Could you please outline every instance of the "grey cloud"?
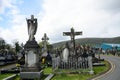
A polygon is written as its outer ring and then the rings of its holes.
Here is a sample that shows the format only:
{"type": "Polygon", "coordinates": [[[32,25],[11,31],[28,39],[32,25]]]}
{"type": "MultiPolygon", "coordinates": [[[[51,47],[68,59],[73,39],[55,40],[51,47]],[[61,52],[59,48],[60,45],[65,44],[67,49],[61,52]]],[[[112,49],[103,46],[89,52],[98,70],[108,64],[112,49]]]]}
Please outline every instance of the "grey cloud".
{"type": "Polygon", "coordinates": [[[116,13],[120,12],[120,0],[99,0],[98,3],[99,6],[100,4],[100,8],[104,10],[108,11],[112,13],[116,13]]]}

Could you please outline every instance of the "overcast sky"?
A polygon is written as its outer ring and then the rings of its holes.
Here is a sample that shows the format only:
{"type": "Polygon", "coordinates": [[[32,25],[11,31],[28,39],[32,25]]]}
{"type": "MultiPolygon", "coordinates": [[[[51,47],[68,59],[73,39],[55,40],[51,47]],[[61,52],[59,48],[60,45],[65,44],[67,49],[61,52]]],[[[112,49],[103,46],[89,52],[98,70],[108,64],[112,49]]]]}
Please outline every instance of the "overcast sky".
{"type": "Polygon", "coordinates": [[[27,27],[26,18],[30,18],[31,14],[33,14],[38,20],[38,28],[35,37],[37,41],[41,41],[42,36],[43,38],[44,33],[46,33],[50,40],[48,41],[51,43],[55,43],[60,41],[69,40],[70,38],[71,37],[63,36],[63,32],[70,31],[70,28],[74,27],[75,31],[83,31],[83,35],[75,37],[77,38],[94,37],[115,37],[120,36],[120,0],[0,0],[0,37],[1,37],[7,41],[5,42],[11,43],[15,40],[18,40],[21,44],[22,42],[25,43],[28,39],[28,34],[27,27]]]}

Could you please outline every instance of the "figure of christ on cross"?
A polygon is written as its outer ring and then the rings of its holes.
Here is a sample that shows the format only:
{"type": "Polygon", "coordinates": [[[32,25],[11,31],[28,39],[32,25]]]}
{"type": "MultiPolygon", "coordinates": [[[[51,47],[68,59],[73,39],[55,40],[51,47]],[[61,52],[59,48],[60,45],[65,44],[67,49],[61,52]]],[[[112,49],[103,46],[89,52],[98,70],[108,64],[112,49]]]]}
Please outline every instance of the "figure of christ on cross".
{"type": "Polygon", "coordinates": [[[43,41],[44,47],[44,51],[47,51],[47,42],[49,39],[46,34],[45,32],[44,35],[42,39],[43,41]]]}
{"type": "Polygon", "coordinates": [[[73,48],[73,52],[75,52],[75,36],[78,35],[82,35],[82,31],[80,32],[75,32],[73,28],[71,28],[71,32],[63,32],[63,36],[70,36],[71,38],[71,44],[73,48]]]}

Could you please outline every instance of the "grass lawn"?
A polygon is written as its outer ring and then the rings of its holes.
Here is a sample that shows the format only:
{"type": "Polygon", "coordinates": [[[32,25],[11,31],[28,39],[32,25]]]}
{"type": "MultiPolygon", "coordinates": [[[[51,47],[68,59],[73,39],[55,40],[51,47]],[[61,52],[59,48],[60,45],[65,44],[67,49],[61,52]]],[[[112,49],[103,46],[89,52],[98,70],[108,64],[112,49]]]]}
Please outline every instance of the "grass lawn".
{"type": "Polygon", "coordinates": [[[20,76],[18,75],[17,75],[14,80],[20,80],[20,76]]]}
{"type": "Polygon", "coordinates": [[[44,69],[44,74],[48,74],[52,73],[52,68],[50,67],[48,67],[44,69]]]}
{"type": "Polygon", "coordinates": [[[94,75],[86,74],[62,74],[64,73],[54,76],[52,80],[85,80],[93,76],[94,75]]]}
{"type": "Polygon", "coordinates": [[[14,74],[0,74],[0,80],[4,80],[3,79],[12,75],[14,74]]]}
{"type": "Polygon", "coordinates": [[[99,73],[107,71],[109,69],[110,65],[107,61],[105,61],[101,62],[106,64],[106,66],[103,66],[93,67],[93,69],[95,72],[95,74],[99,74],[99,73]]]}

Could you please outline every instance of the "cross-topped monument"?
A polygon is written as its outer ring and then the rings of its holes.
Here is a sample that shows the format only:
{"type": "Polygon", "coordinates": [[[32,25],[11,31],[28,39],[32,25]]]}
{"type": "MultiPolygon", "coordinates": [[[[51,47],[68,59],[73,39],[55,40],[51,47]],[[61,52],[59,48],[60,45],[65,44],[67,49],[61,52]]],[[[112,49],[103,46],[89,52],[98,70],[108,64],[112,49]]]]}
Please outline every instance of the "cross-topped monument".
{"type": "Polygon", "coordinates": [[[80,32],[75,32],[73,28],[71,28],[71,32],[63,32],[63,36],[70,36],[71,38],[71,44],[73,48],[73,51],[75,51],[75,36],[78,35],[82,35],[82,31],[80,32]]]}
{"type": "Polygon", "coordinates": [[[46,33],[44,33],[44,36],[42,38],[44,46],[44,51],[47,51],[47,41],[50,39],[48,38],[46,33]]]}

